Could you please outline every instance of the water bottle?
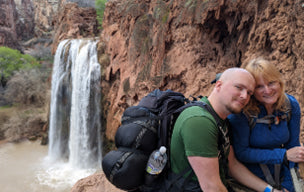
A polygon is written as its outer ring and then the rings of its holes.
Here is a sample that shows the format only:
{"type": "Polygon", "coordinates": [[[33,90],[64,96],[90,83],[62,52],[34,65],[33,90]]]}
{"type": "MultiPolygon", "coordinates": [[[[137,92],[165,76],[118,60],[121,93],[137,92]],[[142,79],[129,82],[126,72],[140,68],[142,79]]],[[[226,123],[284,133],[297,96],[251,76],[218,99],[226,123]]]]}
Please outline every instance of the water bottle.
{"type": "Polygon", "coordinates": [[[146,169],[145,184],[148,185],[152,184],[163,170],[168,160],[166,152],[166,147],[162,146],[159,149],[152,152],[149,158],[146,169]]]}

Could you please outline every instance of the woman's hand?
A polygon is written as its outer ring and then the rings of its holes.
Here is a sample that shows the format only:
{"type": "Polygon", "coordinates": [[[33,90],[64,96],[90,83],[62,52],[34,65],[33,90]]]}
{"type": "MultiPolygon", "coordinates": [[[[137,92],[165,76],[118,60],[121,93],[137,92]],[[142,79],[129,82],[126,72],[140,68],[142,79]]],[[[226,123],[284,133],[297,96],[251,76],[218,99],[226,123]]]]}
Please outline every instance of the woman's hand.
{"type": "Polygon", "coordinates": [[[303,162],[304,162],[304,147],[302,146],[298,146],[300,147],[294,147],[290,149],[289,148],[286,152],[287,158],[288,160],[296,163],[303,162]]]}

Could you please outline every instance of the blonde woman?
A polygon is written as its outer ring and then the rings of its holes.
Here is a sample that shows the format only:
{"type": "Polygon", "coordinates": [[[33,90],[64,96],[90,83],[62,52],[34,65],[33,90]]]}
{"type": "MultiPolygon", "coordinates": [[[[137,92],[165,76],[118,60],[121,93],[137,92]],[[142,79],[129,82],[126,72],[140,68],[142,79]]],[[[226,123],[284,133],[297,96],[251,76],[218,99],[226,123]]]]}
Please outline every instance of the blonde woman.
{"type": "Polygon", "coordinates": [[[295,163],[304,162],[304,148],[300,146],[299,138],[300,128],[300,117],[301,115],[299,103],[294,97],[285,93],[285,86],[281,75],[278,69],[270,62],[262,58],[258,58],[250,61],[245,69],[253,75],[256,81],[256,85],[253,96],[248,104],[240,114],[232,115],[228,117],[232,125],[233,141],[233,146],[235,150],[236,157],[242,162],[256,175],[275,187],[284,191],[295,191],[290,173],[289,167],[295,166],[295,163]]]}

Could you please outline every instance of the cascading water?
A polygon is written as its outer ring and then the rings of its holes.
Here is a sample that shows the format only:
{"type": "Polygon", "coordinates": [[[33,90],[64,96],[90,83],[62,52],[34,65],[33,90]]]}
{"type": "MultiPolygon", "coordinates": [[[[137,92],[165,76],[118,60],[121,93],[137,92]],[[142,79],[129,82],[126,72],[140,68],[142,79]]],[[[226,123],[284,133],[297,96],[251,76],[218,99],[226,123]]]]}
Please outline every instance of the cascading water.
{"type": "Polygon", "coordinates": [[[49,143],[49,155],[51,159],[55,160],[64,158],[68,158],[70,165],[81,168],[91,168],[100,165],[101,160],[100,113],[100,66],[97,61],[96,42],[88,40],[64,40],[59,45],[55,57],[52,79],[52,86],[50,116],[49,143]]]}
{"type": "Polygon", "coordinates": [[[100,105],[100,66],[97,60],[96,43],[92,42],[83,45],[80,52],[76,56],[74,65],[72,65],[72,96],[70,124],[69,152],[70,150],[69,162],[74,166],[84,168],[89,168],[99,166],[101,165],[100,132],[100,115],[99,111],[100,105]]]}
{"type": "Polygon", "coordinates": [[[48,160],[53,163],[60,162],[65,163],[56,168],[49,168],[48,172],[49,176],[44,176],[39,180],[44,180],[48,177],[54,177],[50,174],[63,175],[62,171],[68,167],[68,177],[71,177],[70,170],[90,170],[90,174],[101,167],[101,140],[100,133],[101,129],[100,112],[100,66],[97,60],[96,41],[83,39],[81,40],[65,40],[60,42],[55,55],[52,78],[51,100],[50,109],[49,143],[48,160]]]}

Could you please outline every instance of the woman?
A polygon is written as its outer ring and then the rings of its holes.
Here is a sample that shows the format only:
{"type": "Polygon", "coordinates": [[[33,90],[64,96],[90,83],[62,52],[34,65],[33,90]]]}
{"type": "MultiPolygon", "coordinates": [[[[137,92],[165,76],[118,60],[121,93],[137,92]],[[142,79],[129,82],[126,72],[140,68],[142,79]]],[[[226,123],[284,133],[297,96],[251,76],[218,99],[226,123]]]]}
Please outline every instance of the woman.
{"type": "Polygon", "coordinates": [[[228,116],[232,126],[233,140],[233,144],[237,158],[242,162],[255,174],[277,188],[281,188],[286,191],[294,192],[294,188],[289,168],[300,162],[304,162],[304,147],[300,147],[299,139],[300,129],[300,119],[301,115],[299,103],[294,97],[285,93],[285,86],[281,75],[274,65],[262,58],[251,60],[245,68],[253,75],[256,81],[256,85],[254,93],[249,103],[242,113],[228,116]],[[263,171],[268,171],[272,174],[264,174],[263,171]],[[275,169],[279,170],[280,174],[275,173],[275,169]]]}

